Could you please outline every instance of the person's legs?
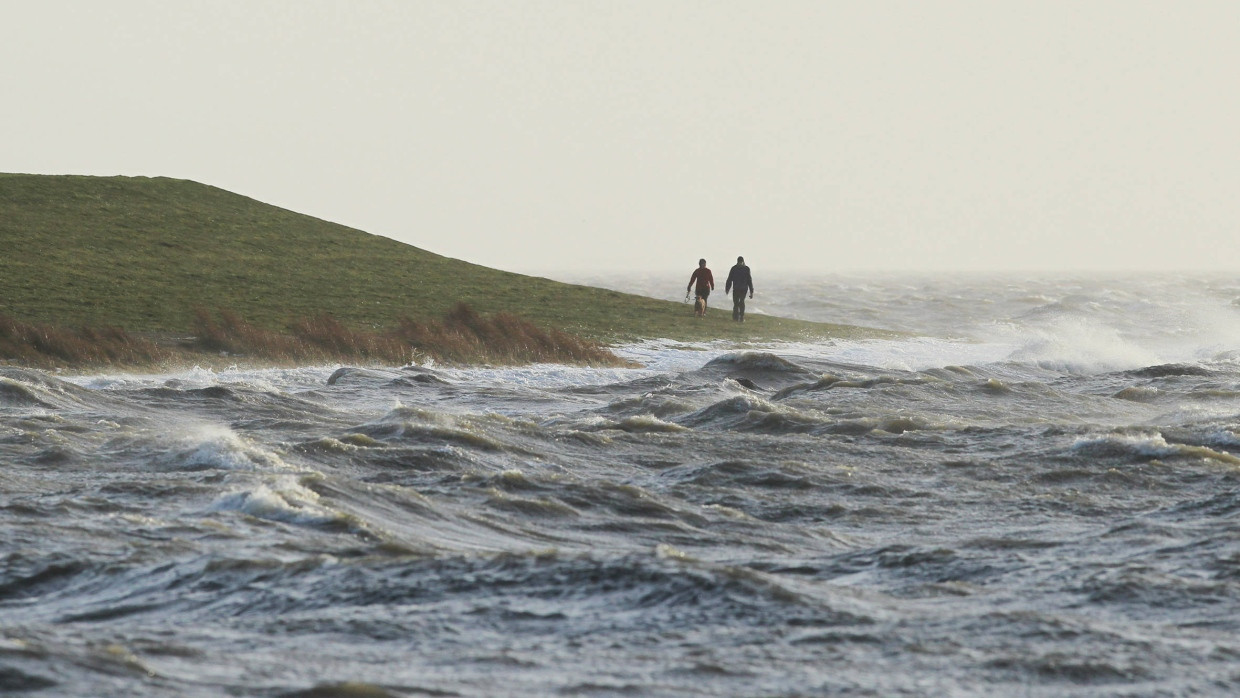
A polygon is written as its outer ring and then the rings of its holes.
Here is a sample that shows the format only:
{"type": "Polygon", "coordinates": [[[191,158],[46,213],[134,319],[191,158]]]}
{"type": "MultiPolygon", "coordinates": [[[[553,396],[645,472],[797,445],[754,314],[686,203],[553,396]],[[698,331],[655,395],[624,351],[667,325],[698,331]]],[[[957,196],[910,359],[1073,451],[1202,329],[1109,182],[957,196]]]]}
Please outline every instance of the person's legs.
{"type": "Polygon", "coordinates": [[[745,300],[745,292],[734,292],[733,297],[734,302],[733,315],[733,320],[737,322],[744,322],[745,300]]]}

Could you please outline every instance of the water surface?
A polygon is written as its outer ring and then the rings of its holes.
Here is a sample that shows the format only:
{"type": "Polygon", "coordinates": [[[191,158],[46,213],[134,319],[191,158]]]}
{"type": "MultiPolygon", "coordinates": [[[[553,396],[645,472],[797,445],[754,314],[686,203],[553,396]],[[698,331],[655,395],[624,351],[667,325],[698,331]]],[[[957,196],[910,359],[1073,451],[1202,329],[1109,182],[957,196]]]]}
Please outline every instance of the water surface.
{"type": "MultiPolygon", "coordinates": [[[[1232,695],[1240,684],[1240,287],[1225,279],[761,279],[749,310],[917,331],[910,339],[736,347],[650,342],[622,348],[644,368],[316,368],[62,377],[10,366],[0,374],[0,692],[51,696],[409,696],[1232,695]]],[[[591,280],[659,296],[659,281],[591,280]]]]}

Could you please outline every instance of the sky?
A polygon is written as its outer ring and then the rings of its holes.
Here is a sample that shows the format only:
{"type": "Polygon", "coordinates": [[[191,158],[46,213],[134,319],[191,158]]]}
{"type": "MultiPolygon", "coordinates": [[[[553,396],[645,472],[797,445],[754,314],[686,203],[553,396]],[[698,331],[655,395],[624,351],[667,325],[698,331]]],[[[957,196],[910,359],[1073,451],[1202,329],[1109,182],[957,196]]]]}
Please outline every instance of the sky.
{"type": "Polygon", "coordinates": [[[183,177],[479,264],[527,273],[692,270],[703,256],[718,270],[742,254],[756,270],[844,273],[880,271],[1234,270],[1240,263],[1240,2],[1042,1],[539,1],[90,0],[0,0],[0,172],[183,177]]]}

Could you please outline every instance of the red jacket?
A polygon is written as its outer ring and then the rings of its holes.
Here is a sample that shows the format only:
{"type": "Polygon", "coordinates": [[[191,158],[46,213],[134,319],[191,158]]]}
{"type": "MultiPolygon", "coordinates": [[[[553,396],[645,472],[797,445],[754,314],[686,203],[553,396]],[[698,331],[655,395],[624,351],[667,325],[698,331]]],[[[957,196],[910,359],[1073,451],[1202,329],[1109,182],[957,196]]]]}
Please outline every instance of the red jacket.
{"type": "Polygon", "coordinates": [[[700,267],[693,272],[688,285],[692,286],[696,279],[696,290],[700,292],[704,290],[713,290],[715,286],[712,273],[707,267],[700,267]]]}

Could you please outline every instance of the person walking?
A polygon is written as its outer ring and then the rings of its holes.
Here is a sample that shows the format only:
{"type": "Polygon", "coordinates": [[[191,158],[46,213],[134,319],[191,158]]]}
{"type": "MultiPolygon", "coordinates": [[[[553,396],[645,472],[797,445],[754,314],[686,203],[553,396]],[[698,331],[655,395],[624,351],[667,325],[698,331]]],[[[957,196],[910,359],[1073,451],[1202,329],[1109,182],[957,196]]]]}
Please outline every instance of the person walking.
{"type": "Polygon", "coordinates": [[[686,290],[686,296],[690,289],[695,287],[695,317],[701,317],[705,315],[707,307],[707,298],[715,286],[711,270],[707,268],[705,259],[700,259],[698,268],[693,271],[686,290]]]}
{"type": "Polygon", "coordinates": [[[743,256],[738,256],[736,265],[732,267],[725,283],[725,293],[731,291],[733,295],[733,321],[744,323],[745,301],[745,296],[748,291],[749,299],[753,299],[753,286],[750,268],[744,262],[743,256]]]}

